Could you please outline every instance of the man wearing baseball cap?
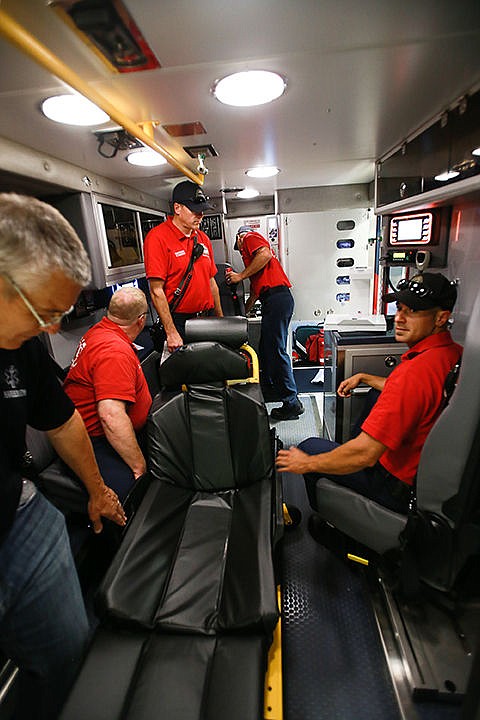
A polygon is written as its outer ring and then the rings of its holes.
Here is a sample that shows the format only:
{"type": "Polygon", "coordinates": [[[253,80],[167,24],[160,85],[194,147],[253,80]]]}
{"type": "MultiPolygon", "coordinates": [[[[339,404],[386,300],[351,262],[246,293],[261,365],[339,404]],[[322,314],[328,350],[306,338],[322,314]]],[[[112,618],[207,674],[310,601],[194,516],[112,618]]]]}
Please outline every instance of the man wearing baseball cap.
{"type": "Polygon", "coordinates": [[[274,391],[277,397],[282,400],[282,406],[271,410],[272,420],[295,420],[304,412],[304,408],[297,395],[297,389],[287,348],[288,327],[293,313],[294,301],[290,288],[291,284],[280,263],[273,253],[270,243],[250,226],[245,225],[238,228],[234,249],[240,251],[245,268],[242,272],[229,272],[226,276],[226,282],[230,284],[239,282],[248,278],[250,282],[250,295],[246,304],[247,313],[258,298],[262,307],[261,333],[259,351],[260,367],[262,371],[262,389],[267,400],[266,393],[274,391]]]}
{"type": "Polygon", "coordinates": [[[460,360],[462,347],[453,341],[447,326],[457,297],[456,285],[439,273],[424,273],[400,282],[395,290],[385,295],[383,300],[397,303],[394,326],[396,340],[405,343],[409,349],[402,357],[401,362],[387,378],[359,373],[341,382],[337,393],[342,397],[348,397],[361,382],[380,391],[378,399],[361,426],[360,434],[342,445],[319,438],[308,438],[297,447],[279,451],[277,461],[279,470],[303,474],[312,507],[316,510],[315,489],[316,480],[321,476],[327,477],[397,512],[406,513],[414,480],[425,440],[444,405],[444,386],[448,374],[460,360]]]}
{"type": "Polygon", "coordinates": [[[144,261],[152,299],[165,332],[167,349],[171,352],[183,345],[186,320],[194,317],[212,315],[223,316],[218,287],[215,280],[216,268],[210,239],[199,228],[204,212],[212,208],[201,188],[196,183],[187,180],[181,182],[174,187],[172,195],[172,204],[173,214],[163,223],[152,229],[145,238],[144,253],[144,261]]]}

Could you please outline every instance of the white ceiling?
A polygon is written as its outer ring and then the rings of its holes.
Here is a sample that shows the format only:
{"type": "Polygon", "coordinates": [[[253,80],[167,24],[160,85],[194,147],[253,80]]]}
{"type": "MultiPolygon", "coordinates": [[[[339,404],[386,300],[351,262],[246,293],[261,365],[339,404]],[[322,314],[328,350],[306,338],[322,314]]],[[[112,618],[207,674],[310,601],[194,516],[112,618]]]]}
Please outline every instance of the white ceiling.
{"type": "MultiPolygon", "coordinates": [[[[194,172],[198,163],[184,152],[182,145],[212,144],[220,156],[207,159],[206,192],[216,196],[222,187],[254,186],[263,194],[271,194],[275,189],[368,182],[373,179],[374,160],[480,82],[480,0],[273,0],[242,0],[233,3],[222,0],[124,0],[128,9],[162,65],[159,69],[132,74],[112,74],[56,15],[45,0],[2,0],[0,9],[8,13],[135,122],[150,120],[165,124],[201,121],[208,134],[172,139],[158,126],[154,138],[194,172]],[[221,105],[209,92],[215,80],[236,70],[267,69],[279,71],[289,83],[284,96],[268,105],[255,108],[234,108],[221,105]],[[274,164],[282,169],[276,179],[249,180],[244,169],[259,164],[274,164]]],[[[179,172],[170,166],[148,170],[127,165],[124,152],[112,160],[100,157],[92,129],[66,127],[52,123],[39,113],[39,102],[64,85],[0,36],[0,135],[160,197],[169,197],[172,182],[179,180],[179,172]]]]}

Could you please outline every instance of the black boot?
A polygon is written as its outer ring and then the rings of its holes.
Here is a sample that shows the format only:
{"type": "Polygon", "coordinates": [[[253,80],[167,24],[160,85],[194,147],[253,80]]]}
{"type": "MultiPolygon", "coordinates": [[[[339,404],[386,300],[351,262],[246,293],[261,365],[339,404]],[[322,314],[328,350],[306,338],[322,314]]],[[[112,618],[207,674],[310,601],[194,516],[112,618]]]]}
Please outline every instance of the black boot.
{"type": "Polygon", "coordinates": [[[301,402],[297,399],[294,403],[283,403],[281,407],[277,408],[273,408],[271,412],[271,416],[272,420],[292,420],[297,419],[304,411],[304,407],[301,402]]]}

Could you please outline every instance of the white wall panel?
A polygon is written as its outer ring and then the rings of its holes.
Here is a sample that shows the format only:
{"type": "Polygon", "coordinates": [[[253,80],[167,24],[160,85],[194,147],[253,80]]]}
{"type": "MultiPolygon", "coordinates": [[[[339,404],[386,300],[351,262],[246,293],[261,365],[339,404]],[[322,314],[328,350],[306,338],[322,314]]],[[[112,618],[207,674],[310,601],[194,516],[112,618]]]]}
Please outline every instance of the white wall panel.
{"type": "Polygon", "coordinates": [[[322,212],[281,214],[281,236],[283,240],[285,252],[285,268],[293,285],[293,291],[295,299],[295,321],[318,322],[322,320],[327,312],[355,314],[360,313],[368,315],[371,311],[371,298],[373,247],[369,246],[368,239],[375,235],[375,219],[370,209],[339,209],[322,212]],[[356,227],[352,230],[338,231],[336,223],[343,220],[353,220],[356,227]],[[353,239],[356,245],[351,249],[337,249],[337,241],[341,239],[353,239]],[[342,268],[337,266],[337,259],[352,257],[355,263],[352,268],[342,268]],[[350,275],[350,285],[337,285],[336,278],[341,275],[350,275]],[[350,301],[342,302],[336,299],[338,294],[345,292],[350,293],[350,301]]]}

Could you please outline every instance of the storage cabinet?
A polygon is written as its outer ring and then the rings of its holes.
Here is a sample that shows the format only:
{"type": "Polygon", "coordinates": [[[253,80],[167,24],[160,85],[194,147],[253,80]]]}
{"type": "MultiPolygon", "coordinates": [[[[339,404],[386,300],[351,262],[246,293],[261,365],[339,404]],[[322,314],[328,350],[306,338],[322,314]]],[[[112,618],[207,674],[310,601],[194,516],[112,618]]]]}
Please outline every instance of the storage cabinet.
{"type": "Polygon", "coordinates": [[[395,342],[393,335],[386,333],[366,333],[327,331],[325,335],[326,348],[331,352],[331,385],[325,387],[323,412],[324,418],[324,437],[342,444],[349,439],[362,410],[365,395],[370,388],[364,385],[357,388],[349,398],[340,398],[335,391],[342,380],[356,373],[361,372],[387,377],[400,361],[401,355],[409,349],[405,344],[395,342]]]}

